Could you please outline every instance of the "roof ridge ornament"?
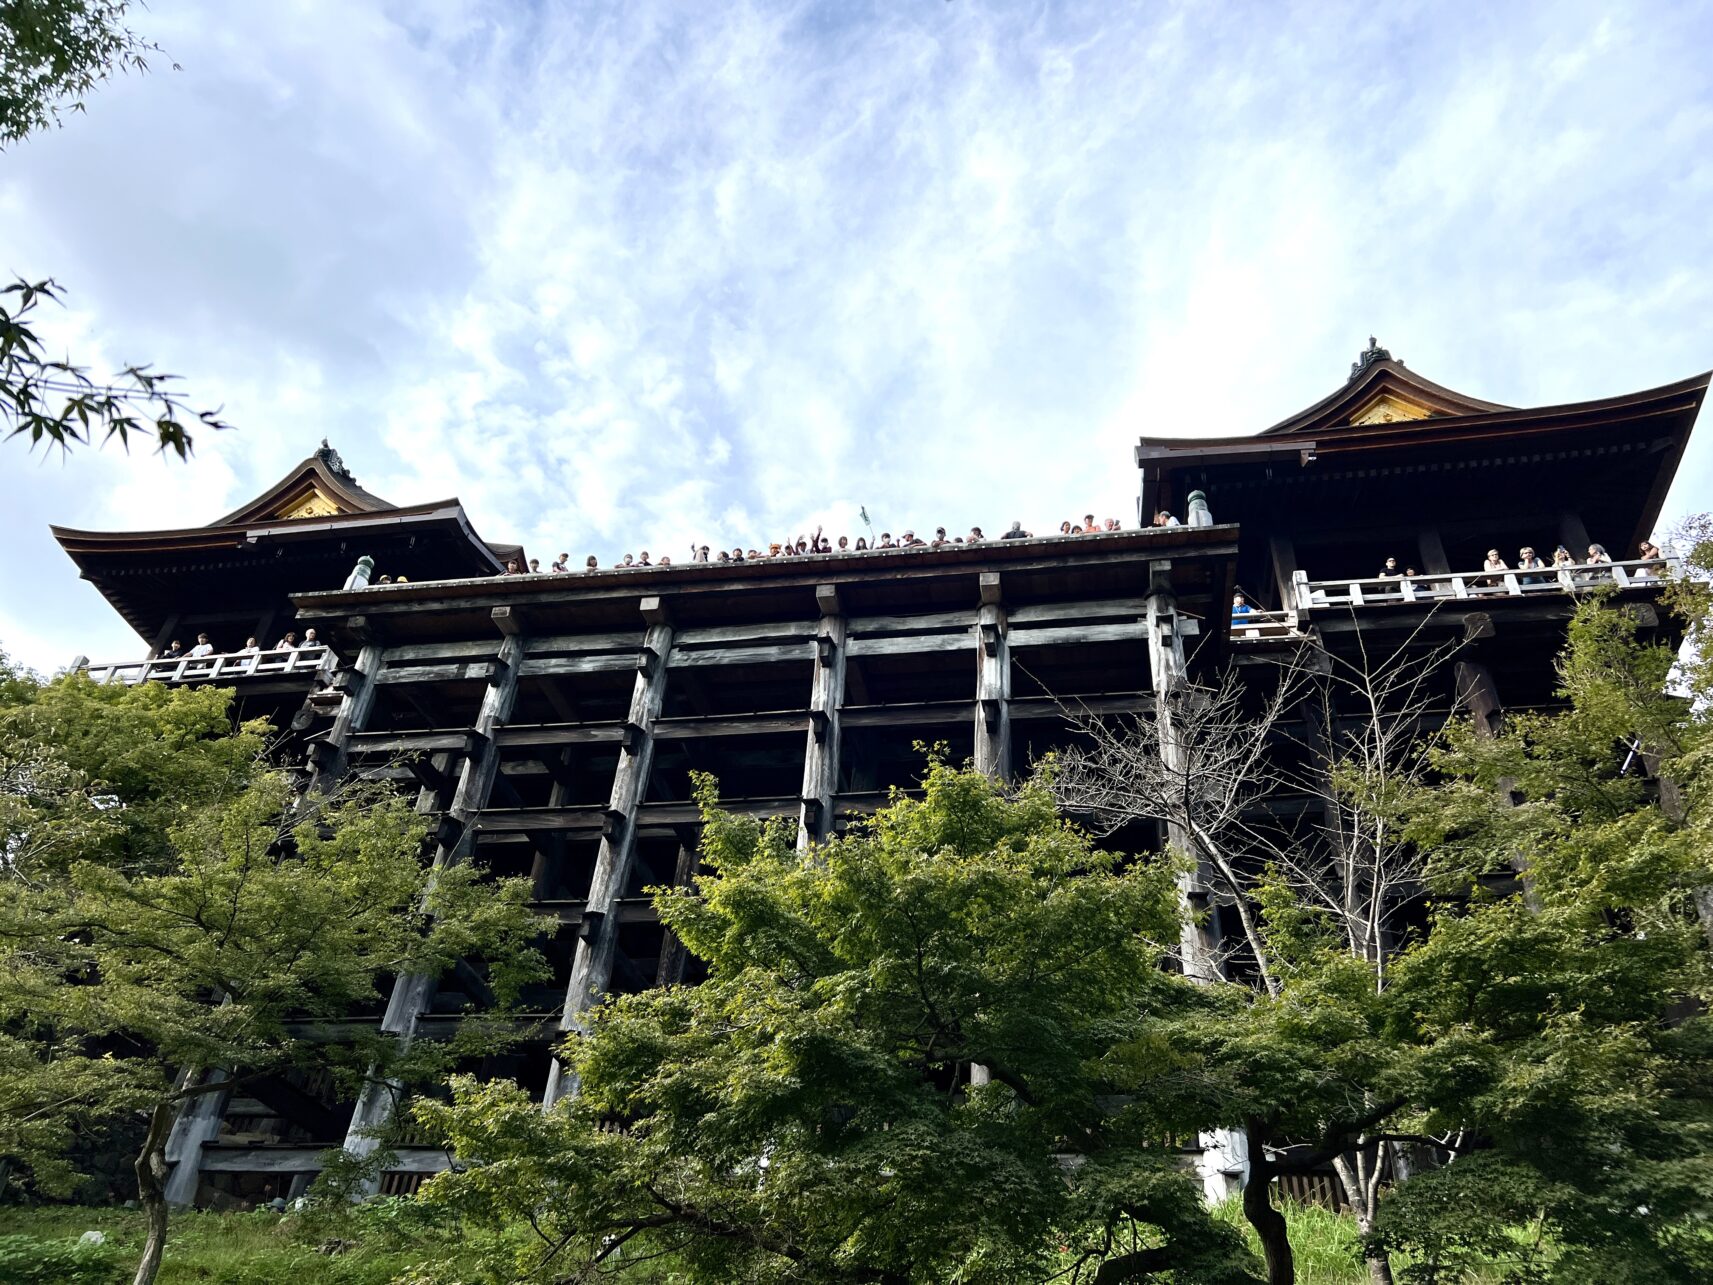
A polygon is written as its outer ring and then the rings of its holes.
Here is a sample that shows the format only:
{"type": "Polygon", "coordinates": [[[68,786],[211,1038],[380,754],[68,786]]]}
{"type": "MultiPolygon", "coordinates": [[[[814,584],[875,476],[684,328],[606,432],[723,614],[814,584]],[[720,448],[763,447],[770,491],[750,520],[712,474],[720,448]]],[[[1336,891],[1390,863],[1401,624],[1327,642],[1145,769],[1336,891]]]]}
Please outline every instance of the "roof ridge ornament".
{"type": "Polygon", "coordinates": [[[331,472],[355,484],[356,480],[344,463],[337,450],[331,447],[328,439],[324,437],[315,455],[331,472]]]}
{"type": "Polygon", "coordinates": [[[1380,361],[1393,361],[1392,354],[1386,349],[1379,346],[1375,336],[1370,335],[1367,349],[1360,353],[1358,359],[1352,363],[1350,379],[1354,379],[1369,367],[1380,361]]]}

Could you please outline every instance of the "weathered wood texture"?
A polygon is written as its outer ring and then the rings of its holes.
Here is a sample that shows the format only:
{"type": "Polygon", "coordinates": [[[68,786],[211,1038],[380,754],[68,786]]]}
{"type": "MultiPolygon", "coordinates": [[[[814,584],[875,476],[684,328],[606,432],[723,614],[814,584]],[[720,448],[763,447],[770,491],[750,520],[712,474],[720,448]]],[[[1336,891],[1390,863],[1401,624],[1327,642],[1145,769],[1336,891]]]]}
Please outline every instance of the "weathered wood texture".
{"type": "MultiPolygon", "coordinates": [[[[486,803],[499,770],[499,753],[492,734],[509,717],[516,700],[520,663],[524,654],[524,638],[513,632],[503,637],[473,729],[477,748],[465,755],[452,796],[447,802],[434,857],[436,868],[467,860],[474,839],[469,823],[486,803]]],[[[402,1086],[377,1074],[368,1077],[354,1110],[343,1149],[358,1157],[369,1155],[378,1144],[375,1134],[390,1120],[402,1096],[402,1086]]],[[[413,973],[396,978],[382,1022],[382,1032],[407,1043],[415,1036],[417,1024],[432,1002],[439,978],[427,974],[413,973]]],[[[426,785],[418,792],[417,811],[439,811],[440,798],[426,785]]]]}
{"type": "MultiPolygon", "coordinates": [[[[654,755],[653,729],[664,702],[669,666],[657,663],[638,666],[627,723],[634,734],[622,750],[607,810],[614,823],[603,834],[566,994],[560,1026],[565,1032],[582,1029],[583,1015],[609,987],[618,946],[619,923],[611,911],[629,877],[635,851],[637,815],[645,797],[654,755]]],[[[673,628],[662,616],[648,628],[643,641],[643,653],[664,658],[672,653],[673,628]]],[[[576,1092],[575,1074],[556,1059],[551,1070],[545,1098],[549,1104],[562,1096],[576,1092]]]]}
{"type": "Polygon", "coordinates": [[[799,814],[798,848],[803,849],[827,836],[832,824],[832,801],[838,782],[842,710],[846,672],[847,626],[836,594],[830,587],[818,596],[823,610],[816,639],[817,662],[814,667],[809,698],[810,725],[806,734],[801,808],[799,814]]]}
{"type": "Polygon", "coordinates": [[[314,766],[310,786],[310,792],[325,795],[344,774],[348,761],[348,748],[352,735],[364,731],[375,702],[375,678],[382,666],[382,651],[371,643],[360,649],[353,666],[344,680],[343,694],[331,728],[312,753],[314,766]]]}
{"type": "Polygon", "coordinates": [[[993,601],[983,602],[978,611],[977,631],[977,697],[974,721],[975,766],[980,772],[1003,779],[1011,775],[1011,744],[1010,727],[1011,671],[1007,616],[1003,605],[998,599],[998,578],[993,576],[993,601]]]}

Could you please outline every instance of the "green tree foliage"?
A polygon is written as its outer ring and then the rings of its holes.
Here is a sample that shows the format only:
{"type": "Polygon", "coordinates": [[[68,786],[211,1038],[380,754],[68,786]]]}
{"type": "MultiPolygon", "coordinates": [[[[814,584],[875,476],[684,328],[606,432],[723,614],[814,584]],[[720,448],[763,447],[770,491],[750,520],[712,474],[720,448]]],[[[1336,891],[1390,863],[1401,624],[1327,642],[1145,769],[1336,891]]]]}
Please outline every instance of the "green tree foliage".
{"type": "Polygon", "coordinates": [[[662,917],[710,970],[705,983],[618,997],[565,1050],[582,1092],[544,1112],[514,1085],[458,1081],[452,1105],[421,1103],[417,1114],[461,1156],[460,1167],[427,1183],[422,1198],[483,1224],[529,1220],[544,1242],[526,1272],[553,1279],[669,1253],[692,1281],[1254,1281],[1252,1265],[1232,1230],[1213,1221],[1166,1141],[1154,1104],[1115,1092],[1102,1064],[1150,1012],[1203,1003],[1204,994],[1161,968],[1158,941],[1176,937],[1173,871],[1106,856],[1058,818],[1050,791],[1036,784],[1009,795],[980,775],[932,763],[921,802],[898,798],[862,829],[800,854],[791,828],[720,815],[705,781],[704,873],[699,891],[657,890],[662,917]]]}
{"type": "Polygon", "coordinates": [[[36,329],[35,309],[42,300],[60,302],[62,291],[54,281],[30,282],[20,279],[0,289],[0,438],[25,437],[32,447],[42,443],[63,450],[113,440],[128,449],[134,439],[155,442],[157,450],[188,459],[193,447],[192,427],[217,431],[228,427],[217,409],[192,410],[177,394],[177,377],[137,365],[127,366],[105,381],[96,381],[85,368],[51,356],[36,329]]]}
{"type": "MultiPolygon", "coordinates": [[[[178,395],[176,377],[139,364],[127,365],[107,379],[93,378],[87,368],[53,356],[37,332],[36,309],[42,301],[61,302],[62,290],[53,280],[18,280],[0,289],[0,436],[67,449],[115,439],[128,449],[134,439],[155,442],[158,450],[187,458],[193,446],[192,429],[226,429],[218,410],[193,410],[178,395]]],[[[147,70],[147,56],[159,50],[126,26],[128,0],[0,0],[0,150],[61,121],[67,112],[84,112],[86,95],[117,72],[147,70]]]]}
{"type": "MultiPolygon", "coordinates": [[[[1359,949],[1340,897],[1351,880],[1315,874],[1352,846],[1235,831],[1247,854],[1245,945],[1268,966],[1258,978],[1211,984],[1208,1004],[1149,1015],[1136,1042],[1115,1050],[1108,1079],[1140,1097],[1181,1109],[1176,1128],[1243,1130],[1251,1157],[1243,1203],[1279,1285],[1295,1278],[1285,1223],[1266,1196],[1271,1176],[1334,1167],[1356,1209],[1372,1279],[1390,1281],[1393,1250],[1409,1251],[1413,1279],[1449,1282],[1476,1268],[1558,1281],[1702,1279],[1713,1275],[1707,1224],[1713,1169],[1706,926],[1710,872],[1707,662],[1640,640],[1637,616],[1599,599],[1577,607],[1560,667],[1562,711],[1513,715],[1498,735],[1456,719],[1420,771],[1389,771],[1427,749],[1415,729],[1393,754],[1343,757],[1325,773],[1329,811],[1364,819],[1333,838],[1385,831],[1399,872],[1386,898],[1431,898],[1432,931],[1388,933],[1382,950],[1359,949]]],[[[1129,815],[1155,817],[1199,838],[1199,858],[1219,864],[1220,808],[1242,791],[1224,788],[1217,764],[1235,761],[1244,789],[1265,791],[1243,752],[1268,726],[1220,719],[1219,699],[1202,699],[1177,724],[1186,754],[1202,767],[1179,783],[1144,736],[1114,743],[1088,796],[1129,815]]],[[[1685,585],[1668,596],[1699,638],[1708,622],[1706,589],[1685,585]]],[[[1368,732],[1398,725],[1376,712],[1368,732]]]]}
{"type": "MultiPolygon", "coordinates": [[[[71,1178],[63,1159],[70,1136],[125,1112],[147,1112],[150,1130],[136,1165],[141,1195],[155,1225],[139,1280],[150,1278],[165,1239],[164,1143],[182,1105],[200,1094],[295,1070],[330,1070],[353,1092],[365,1072],[403,1079],[441,1073],[463,1047],[401,1046],[372,1037],[331,1038],[317,1023],[378,999],[382,979],[406,972],[437,973],[465,954],[490,960],[490,985],[503,998],[534,972],[526,881],[484,882],[474,867],[429,870],[421,860],[425,823],[399,797],[361,787],[331,798],[304,798],[260,757],[269,729],[256,723],[231,731],[223,692],[97,686],[75,675],[42,685],[9,671],[0,696],[0,1152],[43,1184],[64,1186],[71,1178]]],[[[471,1022],[465,1041],[491,1045],[496,1033],[471,1022]]]]}
{"type": "Polygon", "coordinates": [[[1426,940],[1401,958],[1394,973],[1395,1036],[1419,1051],[1412,1070],[1422,1129],[1463,1140],[1456,1160],[1402,1184],[1382,1208],[1380,1239],[1418,1252],[1415,1280],[1452,1281],[1471,1263],[1502,1261],[1521,1279],[1624,1282],[1713,1279],[1713,1028],[1705,1014],[1709,993],[1707,941],[1697,920],[1695,893],[1713,880],[1705,834],[1707,804],[1705,691],[1685,699],[1665,691],[1673,651],[1638,639],[1634,616],[1596,601],[1578,608],[1560,671],[1567,709],[1551,715],[1514,715],[1496,738],[1454,727],[1439,760],[1448,780],[1421,798],[1414,831],[1426,850],[1442,907],[1426,940]]]}
{"type": "Polygon", "coordinates": [[[120,70],[146,71],[148,56],[160,50],[127,27],[128,0],[0,0],[0,148],[61,122],[65,112],[85,112],[85,96],[120,70]]]}

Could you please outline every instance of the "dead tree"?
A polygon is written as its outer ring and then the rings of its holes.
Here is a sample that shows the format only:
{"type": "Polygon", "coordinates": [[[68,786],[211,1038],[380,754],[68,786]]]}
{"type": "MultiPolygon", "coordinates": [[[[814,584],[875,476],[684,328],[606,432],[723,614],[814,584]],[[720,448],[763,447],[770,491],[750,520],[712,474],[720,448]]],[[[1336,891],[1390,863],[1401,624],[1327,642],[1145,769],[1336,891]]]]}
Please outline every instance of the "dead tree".
{"type": "MultiPolygon", "coordinates": [[[[1376,992],[1386,987],[1388,956],[1402,931],[1401,916],[1422,887],[1422,862],[1399,824],[1399,803],[1428,780],[1430,741],[1449,713],[1443,690],[1445,664],[1458,644],[1431,646],[1421,635],[1423,626],[1387,650],[1372,653],[1360,635],[1353,660],[1308,643],[1281,657],[1260,684],[1250,684],[1233,668],[1217,686],[1188,685],[1162,696],[1153,714],[1115,720],[1069,711],[1087,743],[1058,754],[1052,776],[1060,804],[1106,835],[1135,822],[1155,822],[1184,852],[1211,907],[1229,907],[1239,927],[1235,941],[1215,946],[1198,961],[1187,947],[1175,948],[1187,975],[1212,984],[1246,987],[1256,996],[1279,997],[1289,964],[1271,942],[1257,903],[1265,881],[1281,881],[1335,929],[1341,949],[1370,969],[1376,992]]],[[[1373,1225],[1383,1172],[1403,1173],[1403,1156],[1380,1136],[1402,1105],[1358,1095],[1343,1119],[1328,1119],[1313,1145],[1287,1147],[1259,1120],[1249,1124],[1250,1171],[1244,1205],[1267,1251],[1271,1279],[1291,1280],[1290,1250],[1264,1187],[1271,1177],[1331,1164],[1363,1232],[1373,1225]]],[[[1384,1256],[1369,1261],[1376,1282],[1391,1281],[1384,1256]]]]}

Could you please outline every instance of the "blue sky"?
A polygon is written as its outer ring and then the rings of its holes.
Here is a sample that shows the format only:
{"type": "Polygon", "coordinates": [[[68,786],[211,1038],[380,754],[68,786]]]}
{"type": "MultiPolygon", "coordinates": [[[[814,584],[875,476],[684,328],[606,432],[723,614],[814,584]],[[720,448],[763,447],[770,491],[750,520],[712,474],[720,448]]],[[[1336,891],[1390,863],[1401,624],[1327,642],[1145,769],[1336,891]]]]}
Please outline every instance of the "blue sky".
{"type": "MultiPolygon", "coordinates": [[[[50,327],[56,345],[96,367],[143,360],[183,375],[194,398],[223,407],[236,432],[201,439],[190,465],[111,450],[44,459],[0,443],[0,645],[35,667],[141,654],[141,646],[51,541],[47,524],[138,530],[205,523],[259,491],[328,436],[364,485],[400,504],[460,495],[487,539],[524,541],[535,555],[683,551],[692,540],[751,544],[814,527],[859,535],[858,505],[889,527],[1048,525],[1090,510],[1132,519],[1137,485],[1129,449],[1140,432],[1229,434],[1260,429],[1333,390],[1370,333],[1431,380],[1522,406],[1613,395],[1676,380],[1713,366],[1713,11],[1699,5],[999,3],[995,1],[560,4],[154,1],[134,21],[178,63],[101,88],[83,115],[0,156],[0,270],[61,281],[70,298],[50,327]]],[[[1713,505],[1713,426],[1703,425],[1668,505],[1673,514],[1713,505]]]]}

